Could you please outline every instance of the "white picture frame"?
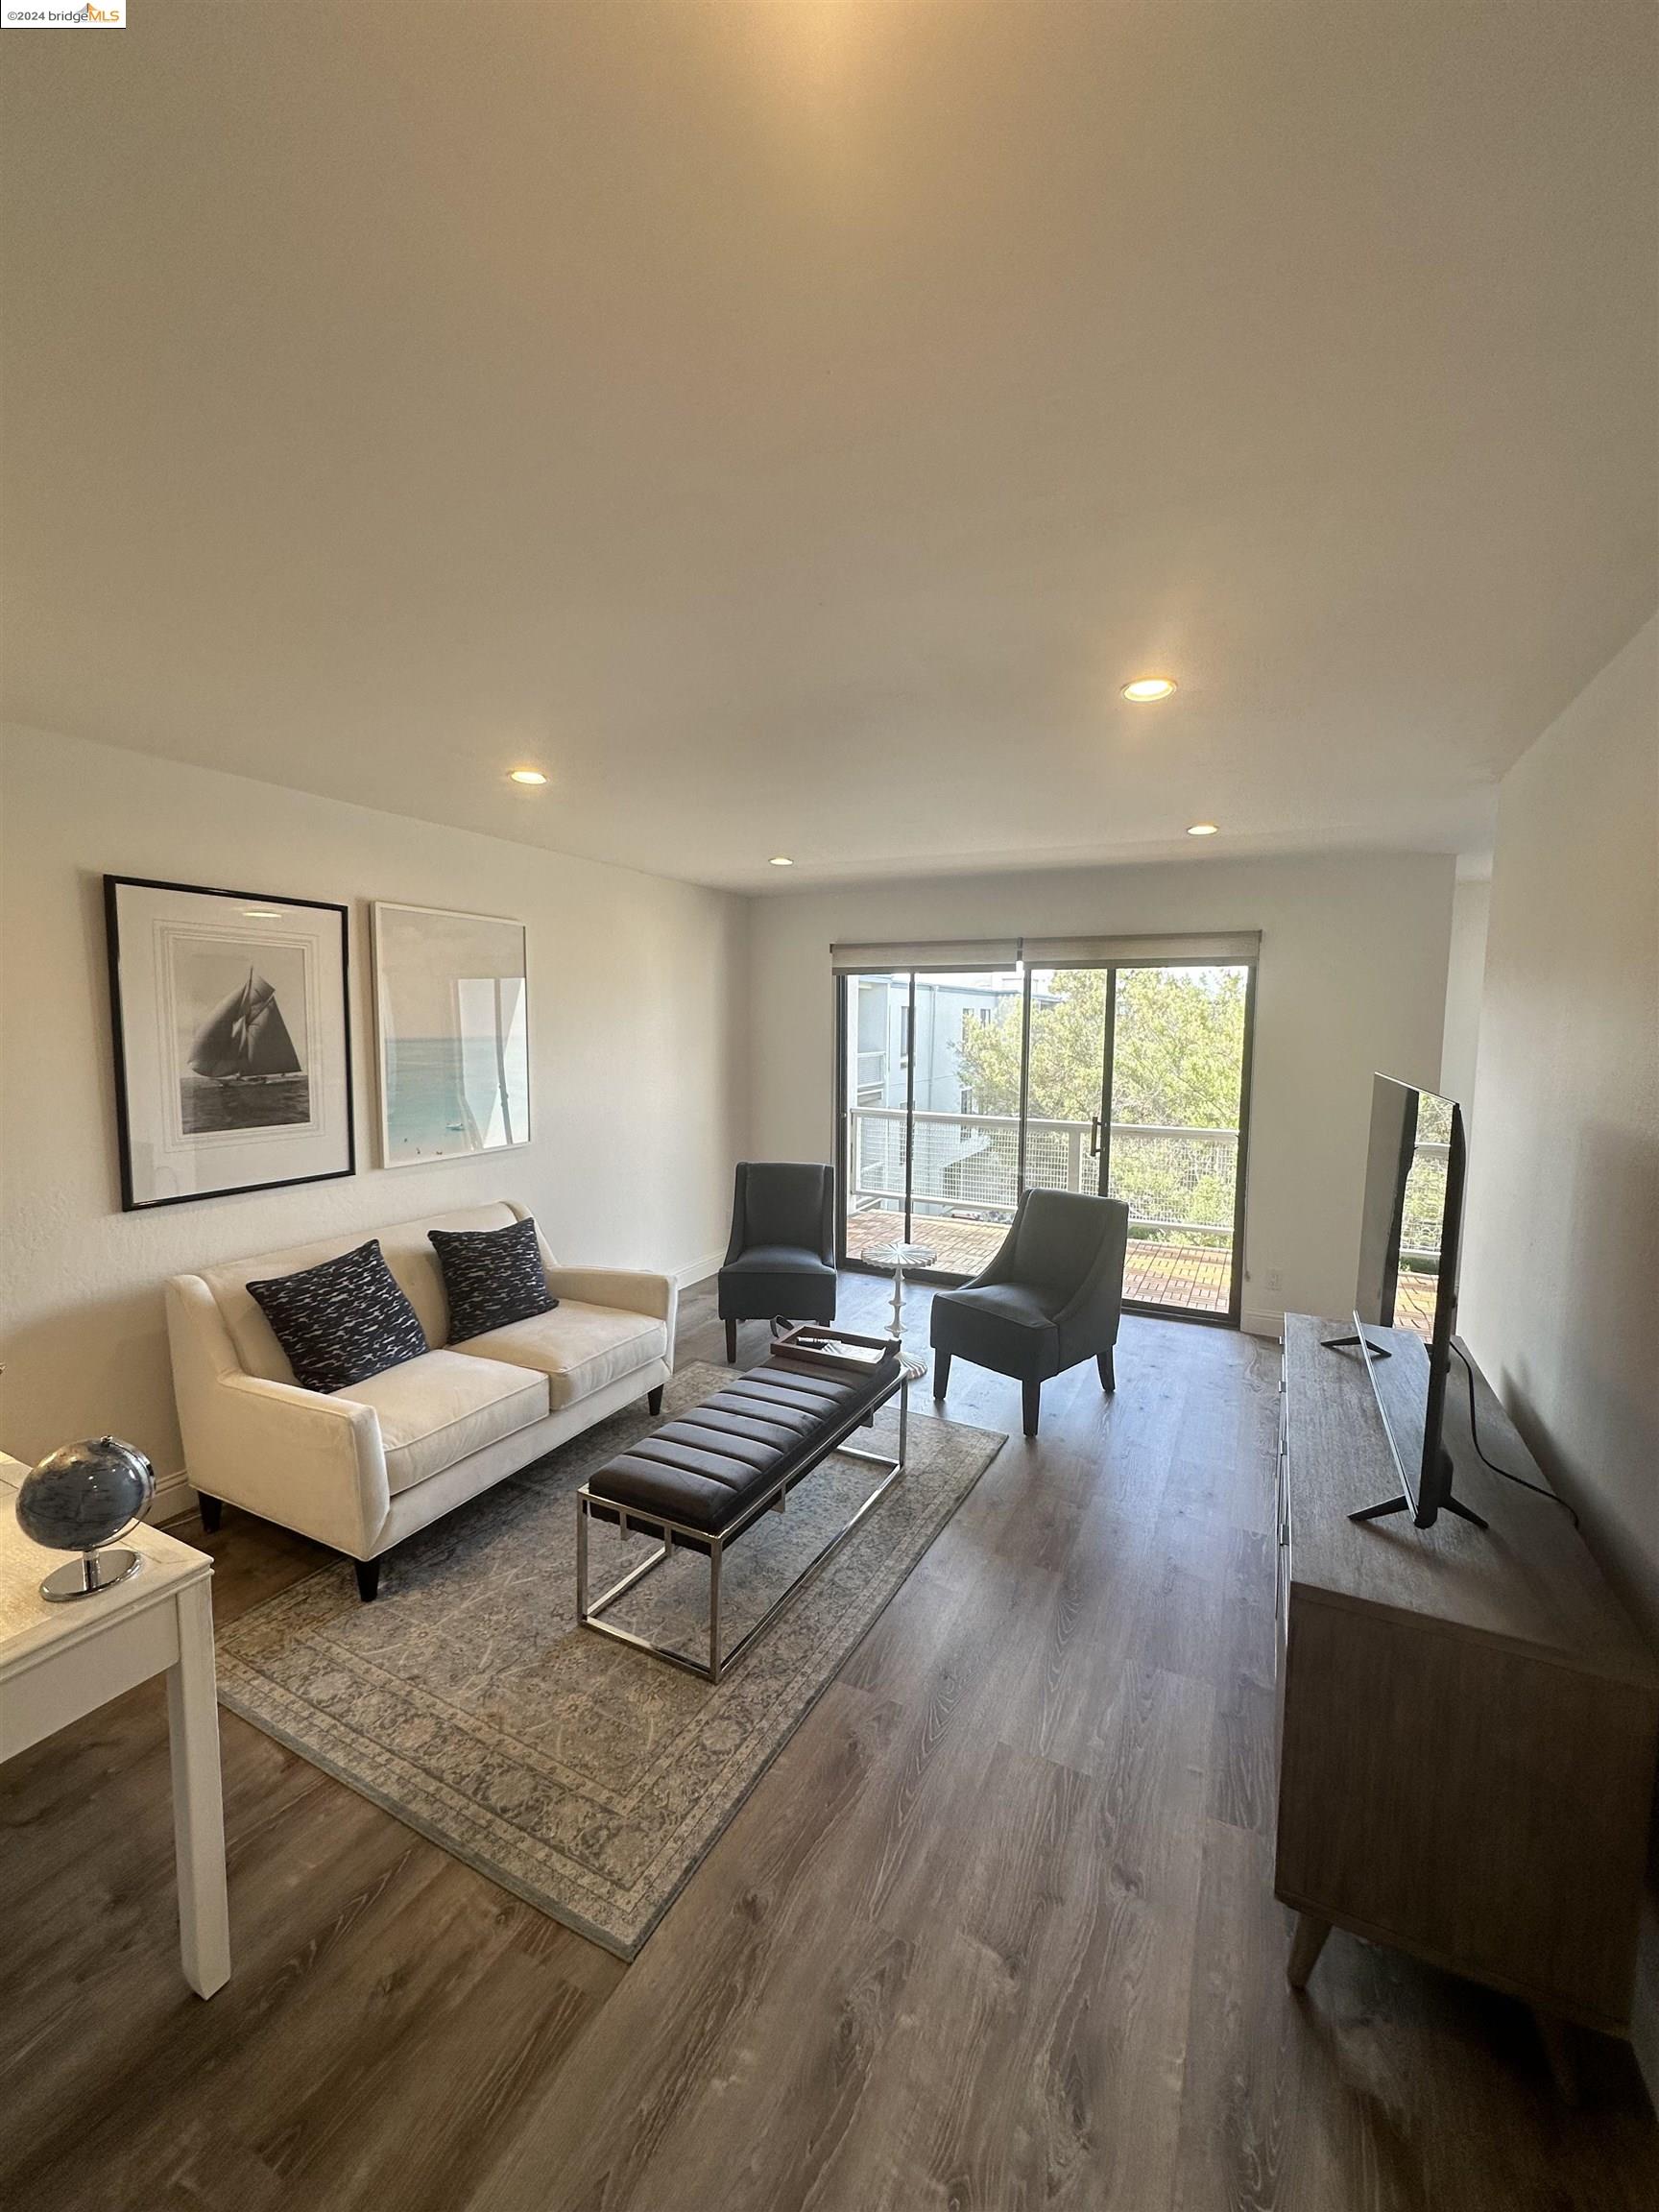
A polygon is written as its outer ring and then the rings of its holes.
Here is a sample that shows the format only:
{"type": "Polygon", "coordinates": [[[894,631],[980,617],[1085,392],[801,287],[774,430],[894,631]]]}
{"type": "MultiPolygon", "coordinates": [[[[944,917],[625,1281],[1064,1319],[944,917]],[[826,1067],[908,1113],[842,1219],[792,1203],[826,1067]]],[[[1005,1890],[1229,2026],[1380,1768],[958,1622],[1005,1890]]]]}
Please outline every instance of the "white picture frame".
{"type": "Polygon", "coordinates": [[[513,919],[385,902],[372,905],[377,1075],[382,1165],[390,1169],[523,1148],[532,1141],[527,934],[523,924],[513,919]]]}

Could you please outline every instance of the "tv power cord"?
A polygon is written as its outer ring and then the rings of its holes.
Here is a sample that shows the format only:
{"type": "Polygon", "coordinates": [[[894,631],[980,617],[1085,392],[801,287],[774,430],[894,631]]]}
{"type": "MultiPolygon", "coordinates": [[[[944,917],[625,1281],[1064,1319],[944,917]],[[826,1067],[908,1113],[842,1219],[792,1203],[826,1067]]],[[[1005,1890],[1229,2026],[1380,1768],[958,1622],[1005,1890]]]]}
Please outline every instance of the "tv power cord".
{"type": "Polygon", "coordinates": [[[1498,1465],[1487,1456],[1480,1445],[1478,1431],[1474,1371],[1468,1357],[1454,1338],[1452,1347],[1464,1366],[1468,1395],[1471,1435],[1478,1456],[1491,1472],[1515,1484],[1547,1499],[1567,1512],[1575,1529],[1580,1527],[1579,1516],[1568,1502],[1545,1487],[1498,1465]]]}

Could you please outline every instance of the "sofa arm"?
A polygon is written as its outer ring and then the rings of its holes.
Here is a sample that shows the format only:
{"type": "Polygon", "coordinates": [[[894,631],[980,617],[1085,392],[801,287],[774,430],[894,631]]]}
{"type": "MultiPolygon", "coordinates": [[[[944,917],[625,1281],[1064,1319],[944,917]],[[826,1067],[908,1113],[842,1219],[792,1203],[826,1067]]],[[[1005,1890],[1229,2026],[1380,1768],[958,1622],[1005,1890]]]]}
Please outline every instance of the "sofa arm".
{"type": "MultiPolygon", "coordinates": [[[[673,1367],[679,1286],[672,1278],[657,1272],[594,1266],[565,1266],[557,1262],[544,1235],[538,1228],[538,1242],[548,1288],[555,1297],[642,1313],[662,1321],[666,1330],[665,1362],[673,1367]]],[[[519,1220],[528,1217],[525,1209],[515,1201],[506,1202],[519,1220]]]]}
{"type": "Polygon", "coordinates": [[[221,1442],[218,1464],[233,1463],[237,1487],[221,1493],[246,1508],[359,1558],[373,1558],[379,1548],[390,1510],[390,1490],[377,1412],[368,1405],[243,1374],[221,1380],[222,1402],[214,1410],[221,1442]]]}
{"type": "Polygon", "coordinates": [[[599,1267],[550,1265],[546,1270],[548,1288],[556,1297],[642,1313],[664,1322],[667,1332],[667,1360],[672,1364],[679,1287],[671,1277],[653,1272],[599,1267]]]}
{"type": "Polygon", "coordinates": [[[187,1476],[197,1488],[359,1558],[374,1557],[390,1513],[390,1493],[378,1417],[372,1406],[247,1375],[238,1365],[211,1291],[200,1278],[184,1277],[168,1285],[168,1319],[180,1422],[185,1447],[187,1476]]]}

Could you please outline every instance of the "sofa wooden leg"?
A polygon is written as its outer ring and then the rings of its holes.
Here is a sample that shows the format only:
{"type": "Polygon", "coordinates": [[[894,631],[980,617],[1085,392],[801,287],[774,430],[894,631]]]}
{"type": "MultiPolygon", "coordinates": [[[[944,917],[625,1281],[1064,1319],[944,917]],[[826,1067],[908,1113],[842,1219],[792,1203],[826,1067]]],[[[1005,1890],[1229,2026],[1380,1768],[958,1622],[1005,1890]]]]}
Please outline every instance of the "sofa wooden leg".
{"type": "Polygon", "coordinates": [[[211,1534],[217,1531],[221,1526],[223,1511],[222,1501],[199,1493],[199,1507],[201,1522],[204,1532],[211,1534]]]}
{"type": "Polygon", "coordinates": [[[736,1322],[728,1318],[725,1323],[726,1348],[727,1364],[735,1364],[737,1355],[736,1340],[736,1322]]]}
{"type": "Polygon", "coordinates": [[[1026,1437],[1035,1437],[1039,1432],[1041,1384],[1039,1381],[1026,1380],[1022,1382],[1023,1431],[1026,1437]]]}
{"type": "Polygon", "coordinates": [[[1116,1387],[1114,1351],[1110,1348],[1097,1356],[1097,1365],[1102,1388],[1106,1393],[1114,1392],[1116,1387]]]}
{"type": "Polygon", "coordinates": [[[647,1411],[654,1416],[660,1414],[662,1408],[664,1389],[661,1384],[647,1392],[647,1411]]]}
{"type": "Polygon", "coordinates": [[[943,1399],[947,1394],[952,1357],[951,1353],[940,1350],[935,1353],[932,1391],[935,1399],[943,1399]]]}
{"type": "Polygon", "coordinates": [[[378,1557],[368,1561],[354,1560],[353,1564],[360,1599],[366,1603],[373,1600],[376,1597],[379,1583],[381,1562],[378,1557]]]}

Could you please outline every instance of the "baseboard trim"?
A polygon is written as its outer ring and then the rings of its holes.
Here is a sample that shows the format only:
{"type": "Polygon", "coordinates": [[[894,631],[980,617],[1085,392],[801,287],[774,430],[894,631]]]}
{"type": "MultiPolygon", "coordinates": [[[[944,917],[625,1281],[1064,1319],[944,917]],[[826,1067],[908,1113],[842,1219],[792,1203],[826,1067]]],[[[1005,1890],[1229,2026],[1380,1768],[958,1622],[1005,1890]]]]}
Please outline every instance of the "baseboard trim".
{"type": "Polygon", "coordinates": [[[1283,1337],[1285,1310],[1246,1310],[1240,1313],[1240,1327],[1243,1333],[1277,1340],[1283,1337]]]}
{"type": "Polygon", "coordinates": [[[183,1469],[157,1477],[153,1500],[147,1518],[153,1525],[163,1526],[198,1510],[198,1497],[183,1469]]]}
{"type": "Polygon", "coordinates": [[[725,1257],[725,1247],[721,1247],[718,1251],[696,1261],[689,1262],[674,1271],[673,1278],[678,1288],[686,1289],[710,1279],[717,1274],[725,1257]]]}

